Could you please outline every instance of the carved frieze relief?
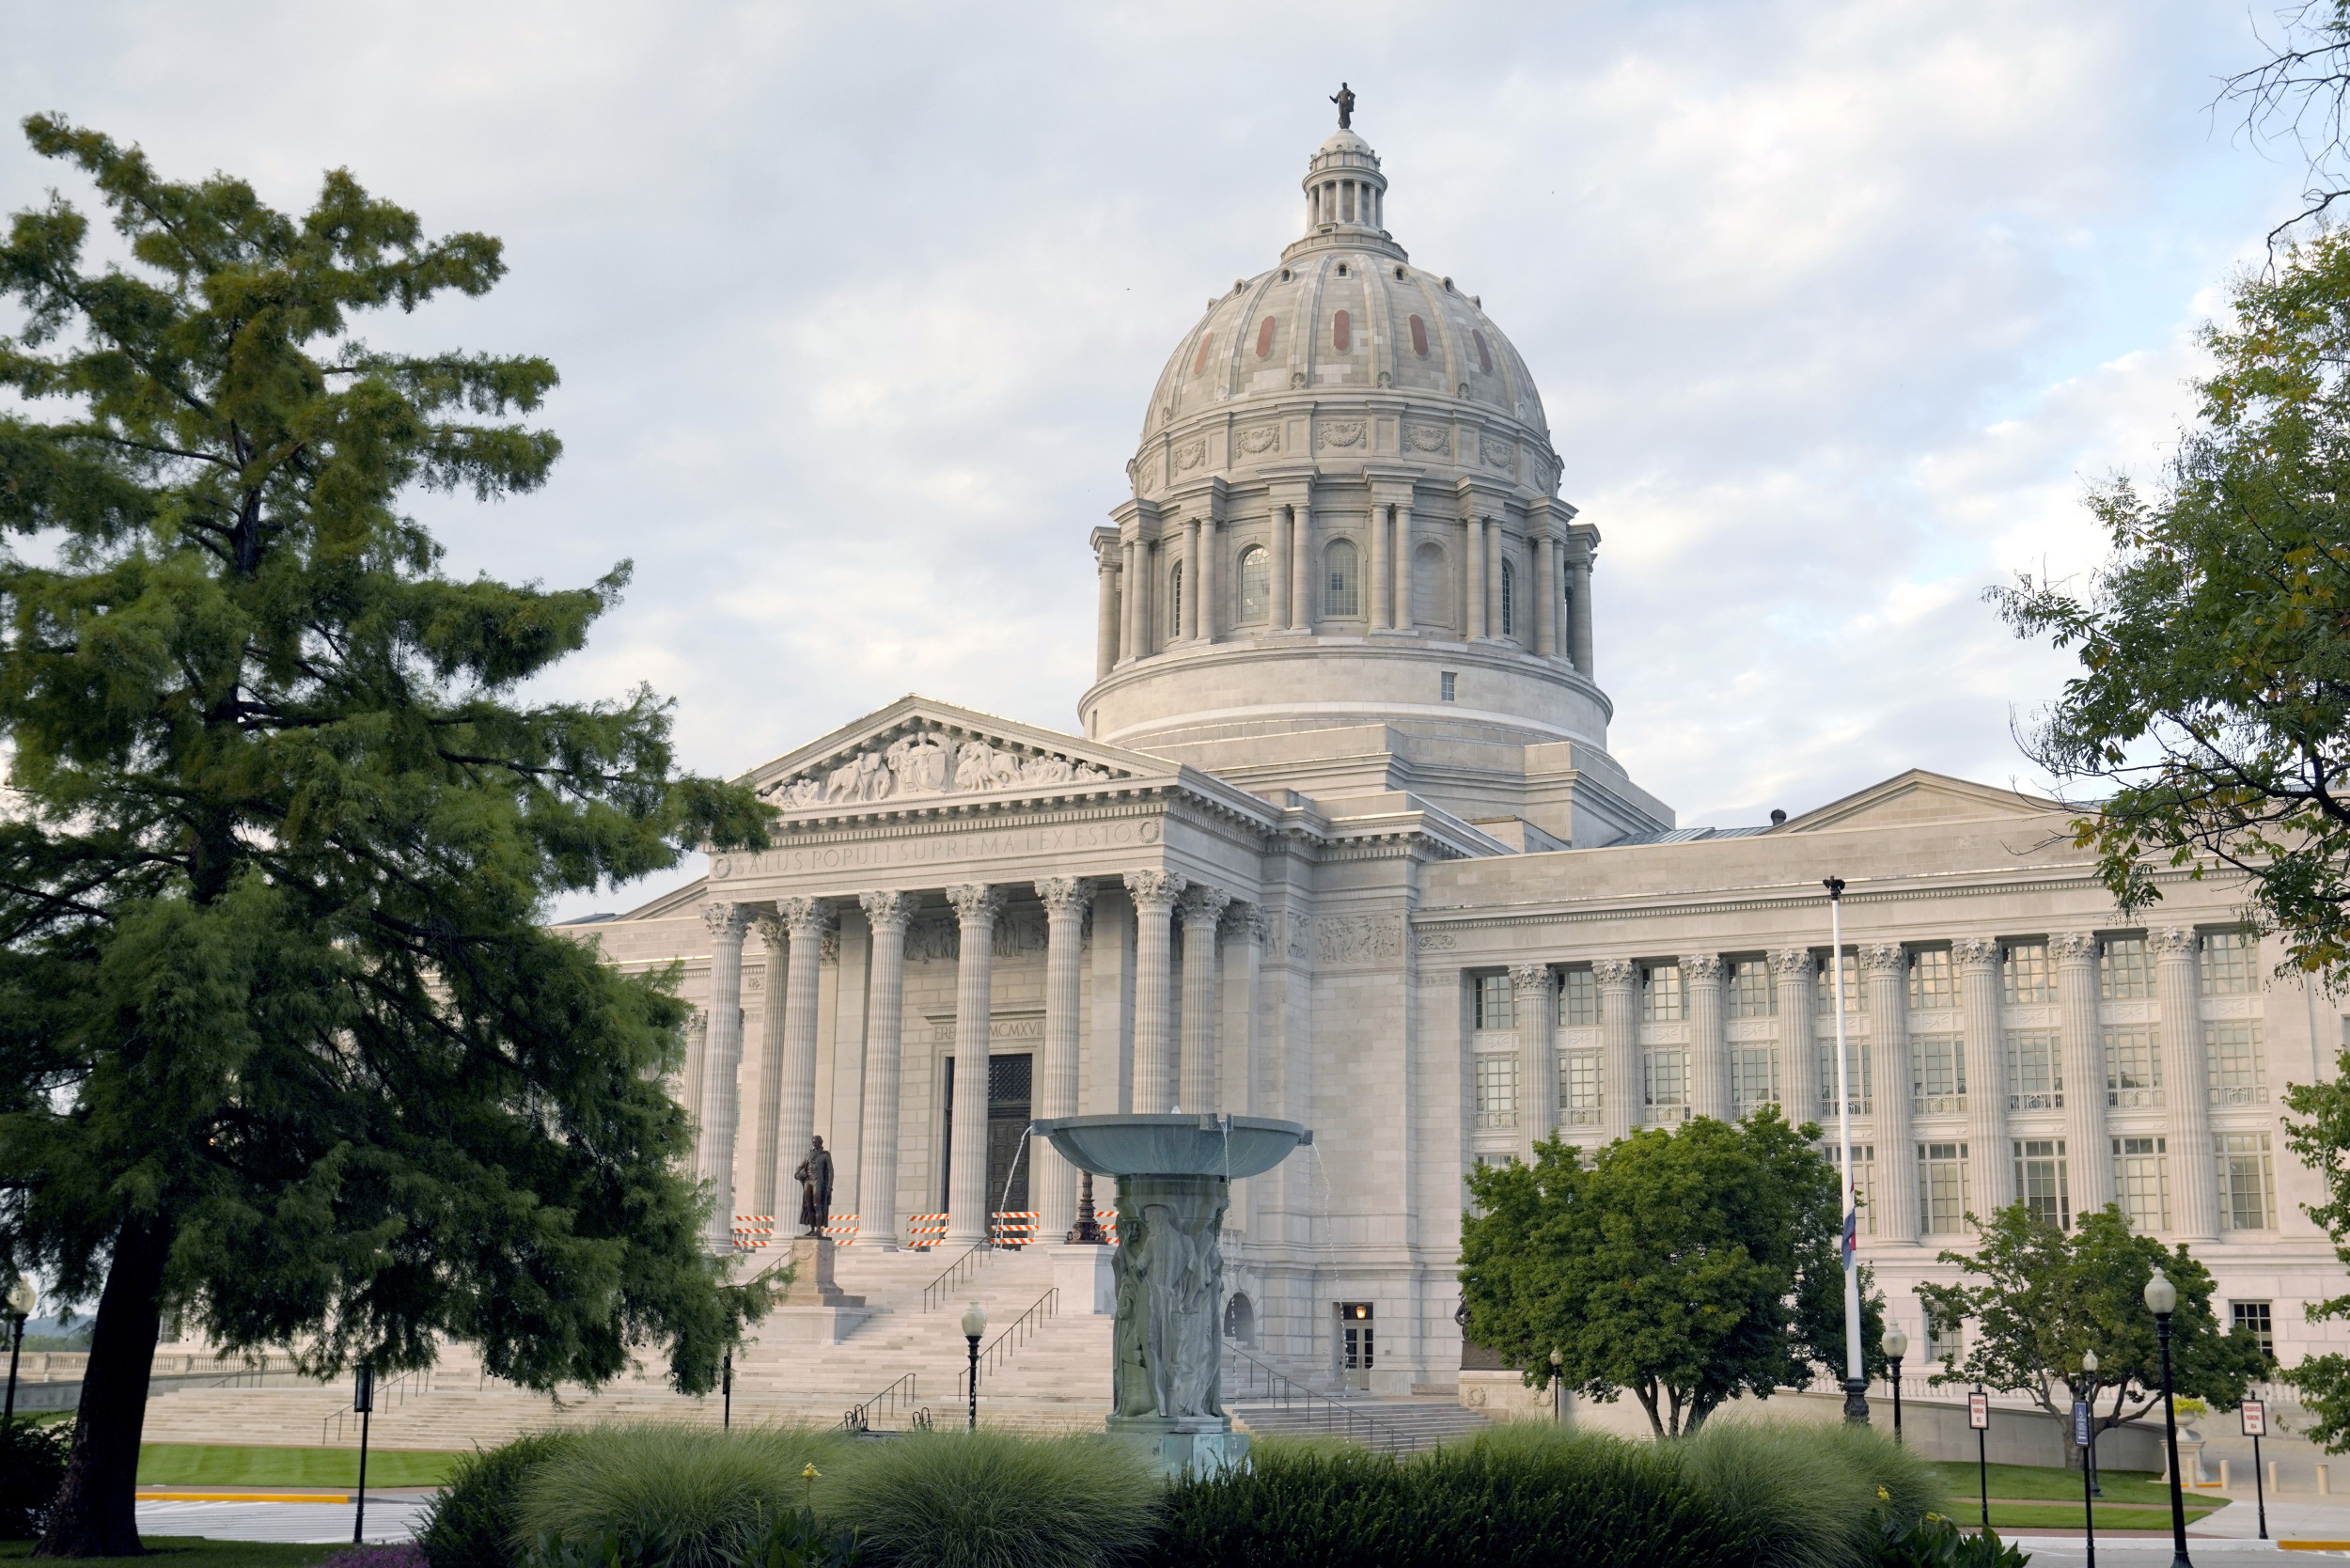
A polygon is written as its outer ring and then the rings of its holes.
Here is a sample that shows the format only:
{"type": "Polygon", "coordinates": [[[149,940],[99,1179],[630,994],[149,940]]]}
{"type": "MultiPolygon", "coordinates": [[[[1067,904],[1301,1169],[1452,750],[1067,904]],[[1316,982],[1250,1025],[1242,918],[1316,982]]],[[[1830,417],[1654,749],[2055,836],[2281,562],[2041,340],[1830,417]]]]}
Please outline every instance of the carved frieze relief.
{"type": "Polygon", "coordinates": [[[1207,454],[1207,442],[1203,439],[1198,439],[1179,447],[1175,452],[1175,466],[1179,472],[1191,470],[1199,466],[1205,462],[1207,454]]]}
{"type": "Polygon", "coordinates": [[[1366,964],[1394,959],[1402,952],[1401,918],[1393,916],[1329,916],[1317,922],[1317,956],[1320,963],[1332,965],[1366,964]]]}
{"type": "Polygon", "coordinates": [[[879,747],[835,758],[760,789],[761,796],[789,810],[957,793],[975,793],[1063,784],[1103,782],[1122,775],[1086,760],[1028,746],[918,729],[879,747]]]}
{"type": "Polygon", "coordinates": [[[1410,449],[1420,453],[1449,455],[1451,442],[1451,433],[1449,428],[1435,425],[1409,425],[1405,431],[1405,441],[1410,449]]]}
{"type": "Polygon", "coordinates": [[[1241,451],[1252,455],[1261,455],[1277,447],[1280,440],[1280,427],[1277,424],[1261,424],[1244,429],[1239,434],[1238,439],[1241,451]]]}
{"type": "Polygon", "coordinates": [[[1317,434],[1317,445],[1322,447],[1355,447],[1365,444],[1366,424],[1359,420],[1340,420],[1323,423],[1317,434]]]}

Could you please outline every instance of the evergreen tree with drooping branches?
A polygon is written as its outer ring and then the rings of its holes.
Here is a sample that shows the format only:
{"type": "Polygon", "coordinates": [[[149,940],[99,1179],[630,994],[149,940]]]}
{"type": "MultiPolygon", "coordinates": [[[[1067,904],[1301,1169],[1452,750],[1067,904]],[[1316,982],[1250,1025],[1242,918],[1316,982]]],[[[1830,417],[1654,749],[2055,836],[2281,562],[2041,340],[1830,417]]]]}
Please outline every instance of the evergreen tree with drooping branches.
{"type": "Polygon", "coordinates": [[[556,590],[446,574],[439,543],[399,508],[418,491],[468,491],[484,502],[538,490],[560,445],[527,421],[557,379],[537,357],[380,353],[355,334],[360,317],[490,289],[505,273],[498,242],[477,233],[428,239],[415,217],[333,171],[306,214],[274,212],[242,180],[164,180],[137,149],[43,115],[24,122],[32,147],[94,180],[128,258],[93,264],[87,219],[59,196],[16,216],[0,253],[0,288],[18,308],[0,365],[0,722],[11,792],[0,815],[0,1269],[40,1268],[67,1298],[97,1296],[94,1337],[66,1476],[38,1556],[136,1554],[133,1496],[149,1365],[163,1322],[179,1317],[232,1350],[288,1345],[313,1373],[425,1367],[444,1339],[478,1345],[487,1372],[535,1388],[611,1379],[639,1355],[660,1355],[681,1390],[710,1388],[723,1349],[766,1304],[700,1245],[705,1199],[681,1167],[690,1129],[666,1092],[685,1010],[663,980],[623,975],[538,922],[549,897],[666,869],[691,845],[762,846],[766,812],[744,789],[675,772],[667,706],[641,688],[618,703],[532,702],[522,688],[581,645],[627,581],[626,564],[588,588],[556,590]]]}

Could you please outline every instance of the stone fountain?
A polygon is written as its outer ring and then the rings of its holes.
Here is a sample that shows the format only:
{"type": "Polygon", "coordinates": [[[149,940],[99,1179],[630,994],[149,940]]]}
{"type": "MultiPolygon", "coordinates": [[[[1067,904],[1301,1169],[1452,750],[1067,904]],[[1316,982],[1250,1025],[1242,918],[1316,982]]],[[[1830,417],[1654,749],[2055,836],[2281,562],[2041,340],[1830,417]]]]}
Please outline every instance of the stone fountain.
{"type": "Polygon", "coordinates": [[[1079,1169],[1115,1178],[1119,1241],[1112,1262],[1117,1302],[1113,1341],[1113,1408],[1105,1424],[1110,1435],[1147,1446],[1163,1471],[1214,1471],[1245,1463],[1248,1441],[1220,1406],[1222,1275],[1220,1231],[1232,1181],[1266,1172],[1313,1135],[1302,1124],[1262,1118],[1175,1113],[1039,1119],[1030,1128],[1079,1169]]]}

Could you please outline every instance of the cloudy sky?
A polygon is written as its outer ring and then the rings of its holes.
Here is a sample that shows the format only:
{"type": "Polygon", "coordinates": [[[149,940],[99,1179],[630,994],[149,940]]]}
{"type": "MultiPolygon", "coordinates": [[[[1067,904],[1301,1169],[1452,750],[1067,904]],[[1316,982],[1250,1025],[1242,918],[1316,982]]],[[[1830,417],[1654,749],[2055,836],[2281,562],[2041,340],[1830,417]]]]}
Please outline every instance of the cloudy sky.
{"type": "MultiPolygon", "coordinates": [[[[1774,0],[1503,5],[751,5],[409,0],[398,7],[0,2],[0,95],[14,115],[47,108],[142,144],[167,174],[235,171],[294,208],[338,165],[442,229],[502,235],[512,272],[499,291],[369,329],[379,343],[546,353],[565,379],[547,414],[569,453],[543,494],[494,508],[420,499],[458,570],[574,584],[633,557],[633,592],[554,689],[613,695],[641,681],[676,698],[683,760],[704,772],[740,771],[910,690],[1069,730],[1093,653],[1089,530],[1120,498],[1152,380],[1208,296],[1269,265],[1301,223],[1297,181],[1345,77],[1391,180],[1388,223],[1415,258],[1481,295],[1540,379],[1572,499],[1606,536],[1596,585],[1599,675],[1618,705],[1611,749],[1686,823],[1741,823],[1808,808],[1909,766],[2030,784],[2010,727],[2056,691],[2065,661],[2011,638],[1980,597],[2018,569],[2078,572],[2100,555],[2080,492],[2112,471],[2152,474],[2192,409],[2193,333],[2301,186],[2299,165],[2248,145],[2213,100],[2217,76],[2259,57],[2252,13],[2235,0],[1774,0]]],[[[0,145],[0,205],[87,191],[12,139],[0,145]]]]}

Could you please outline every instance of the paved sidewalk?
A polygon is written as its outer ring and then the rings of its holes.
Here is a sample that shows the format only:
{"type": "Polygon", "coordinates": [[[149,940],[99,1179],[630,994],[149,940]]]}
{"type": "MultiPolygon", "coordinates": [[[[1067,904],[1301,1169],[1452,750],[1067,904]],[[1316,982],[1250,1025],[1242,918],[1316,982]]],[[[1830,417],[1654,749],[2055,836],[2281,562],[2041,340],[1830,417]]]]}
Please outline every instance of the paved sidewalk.
{"type": "MultiPolygon", "coordinates": [[[[141,1501],[136,1506],[137,1528],[142,1535],[193,1536],[225,1540],[302,1543],[350,1542],[352,1530],[354,1504],[141,1501]]],[[[428,1500],[422,1497],[370,1497],[367,1502],[364,1539],[371,1544],[411,1540],[420,1524],[428,1500]]]]}

